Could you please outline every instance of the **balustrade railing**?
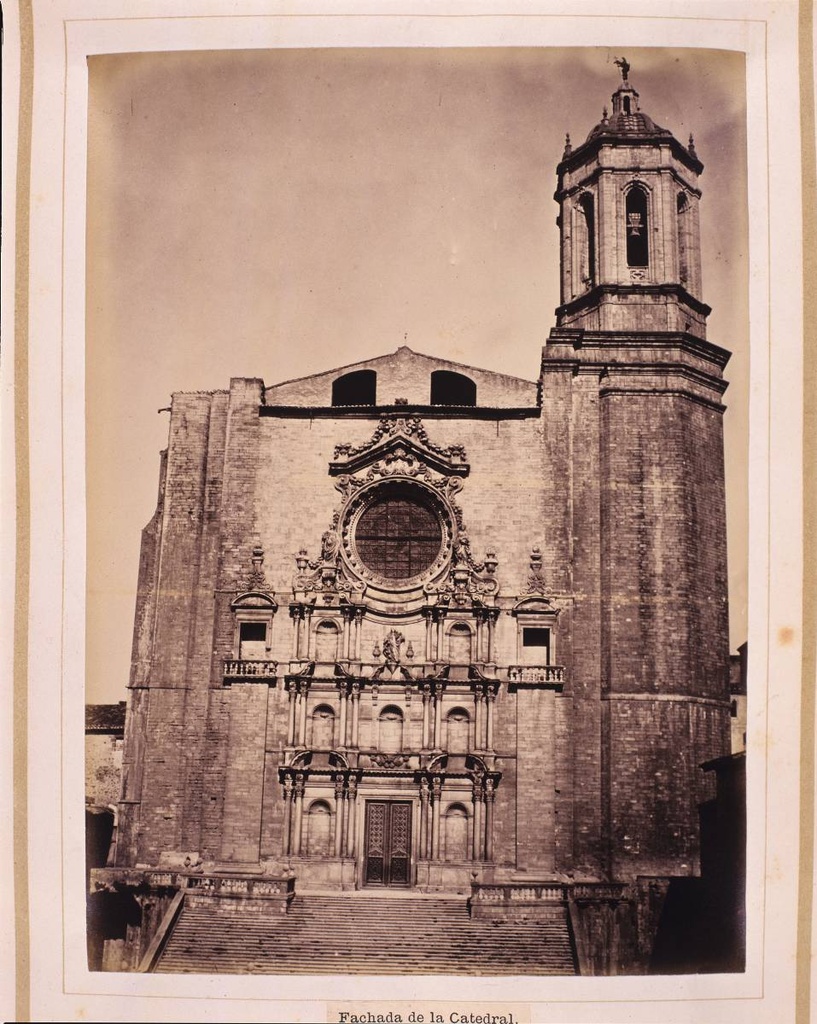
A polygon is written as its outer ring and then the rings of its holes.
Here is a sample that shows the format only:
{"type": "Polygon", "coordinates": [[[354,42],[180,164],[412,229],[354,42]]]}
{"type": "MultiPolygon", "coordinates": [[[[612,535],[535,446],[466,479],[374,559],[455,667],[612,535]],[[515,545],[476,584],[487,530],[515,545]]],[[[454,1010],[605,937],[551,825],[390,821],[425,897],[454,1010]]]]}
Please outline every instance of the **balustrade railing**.
{"type": "Polygon", "coordinates": [[[276,677],[278,665],[277,661],[271,660],[259,660],[225,659],[223,663],[223,674],[225,679],[248,679],[263,678],[267,679],[276,677]]]}
{"type": "Polygon", "coordinates": [[[565,667],[560,665],[543,665],[539,666],[531,665],[513,665],[508,667],[508,682],[533,683],[551,683],[560,684],[565,682],[565,667]]]}
{"type": "Polygon", "coordinates": [[[561,902],[565,900],[566,888],[564,884],[556,882],[530,885],[509,883],[498,883],[494,884],[472,883],[472,892],[471,899],[473,903],[482,904],[505,905],[535,904],[561,902]]]}
{"type": "Polygon", "coordinates": [[[187,890],[192,895],[237,896],[266,899],[292,899],[295,891],[295,878],[264,878],[196,876],[190,876],[187,881],[187,890]]]}

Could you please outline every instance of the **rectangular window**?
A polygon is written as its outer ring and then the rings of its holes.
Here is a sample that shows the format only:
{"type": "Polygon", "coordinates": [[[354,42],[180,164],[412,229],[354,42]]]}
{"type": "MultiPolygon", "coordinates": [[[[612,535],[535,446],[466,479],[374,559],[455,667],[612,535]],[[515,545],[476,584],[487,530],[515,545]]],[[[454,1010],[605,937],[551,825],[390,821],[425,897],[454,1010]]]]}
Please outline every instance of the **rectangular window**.
{"type": "Polygon", "coordinates": [[[242,622],[240,625],[240,639],[242,642],[249,641],[266,641],[266,624],[262,622],[242,622]]]}
{"type": "Polygon", "coordinates": [[[550,630],[546,628],[523,628],[523,646],[528,647],[536,647],[548,649],[550,642],[550,630]]]}

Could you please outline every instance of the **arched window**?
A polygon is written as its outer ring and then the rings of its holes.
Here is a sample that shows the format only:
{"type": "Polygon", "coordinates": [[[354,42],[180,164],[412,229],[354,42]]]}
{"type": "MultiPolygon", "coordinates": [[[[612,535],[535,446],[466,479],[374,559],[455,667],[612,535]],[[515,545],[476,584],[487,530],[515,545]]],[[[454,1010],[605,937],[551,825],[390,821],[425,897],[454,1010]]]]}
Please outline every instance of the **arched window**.
{"type": "Polygon", "coordinates": [[[463,622],[453,624],[448,635],[448,661],[453,664],[471,664],[471,632],[469,626],[463,622]]]}
{"type": "Polygon", "coordinates": [[[310,805],[307,815],[305,852],[308,857],[324,857],[330,855],[331,820],[332,816],[328,804],[322,800],[317,800],[310,805]]]}
{"type": "Polygon", "coordinates": [[[447,749],[449,753],[456,754],[468,753],[469,741],[470,717],[468,711],[459,707],[451,710],[447,716],[446,722],[447,728],[447,749]]]}
{"type": "Polygon", "coordinates": [[[460,804],[452,804],[447,810],[445,816],[444,839],[444,859],[448,862],[461,862],[467,860],[468,840],[468,817],[466,809],[460,804]]]}
{"type": "Polygon", "coordinates": [[[376,404],[376,371],[366,369],[348,373],[336,379],[332,386],[332,406],[363,406],[376,404]]]}
{"type": "Polygon", "coordinates": [[[315,635],[315,662],[331,663],[336,661],[337,657],[339,630],[338,626],[334,621],[328,620],[318,624],[315,635]]]}
{"type": "Polygon", "coordinates": [[[587,288],[594,287],[596,272],[595,268],[596,260],[595,223],[594,198],[588,193],[584,193],[579,200],[579,217],[577,242],[579,247],[579,274],[582,285],[587,288]]]}
{"type": "Polygon", "coordinates": [[[328,705],[319,705],[312,714],[312,723],[311,746],[315,749],[332,749],[334,745],[334,731],[335,717],[334,710],[328,705]]]}
{"type": "Polygon", "coordinates": [[[680,192],[677,197],[677,225],[679,268],[679,279],[681,284],[687,284],[689,280],[689,257],[691,245],[691,208],[685,192],[680,192]]]}
{"type": "Polygon", "coordinates": [[[392,706],[387,706],[381,712],[379,718],[379,736],[378,749],[385,753],[398,753],[402,751],[403,745],[403,715],[399,708],[392,706]]]}
{"type": "Polygon", "coordinates": [[[632,186],[626,194],[626,240],[627,262],[630,267],[647,267],[649,262],[649,245],[648,202],[646,192],[639,186],[632,186]]]}
{"type": "Polygon", "coordinates": [[[476,406],[476,383],[465,375],[455,372],[443,370],[436,370],[431,373],[431,405],[462,406],[476,406]]]}

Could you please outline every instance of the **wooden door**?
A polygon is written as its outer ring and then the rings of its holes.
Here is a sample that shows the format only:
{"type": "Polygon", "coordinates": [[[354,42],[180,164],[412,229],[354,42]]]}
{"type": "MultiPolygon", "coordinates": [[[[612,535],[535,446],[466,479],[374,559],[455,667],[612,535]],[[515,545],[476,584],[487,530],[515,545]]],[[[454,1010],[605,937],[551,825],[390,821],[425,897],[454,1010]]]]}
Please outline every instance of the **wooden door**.
{"type": "Polygon", "coordinates": [[[409,886],[411,881],[411,803],[392,801],[366,801],[364,884],[376,886],[409,886]]]}

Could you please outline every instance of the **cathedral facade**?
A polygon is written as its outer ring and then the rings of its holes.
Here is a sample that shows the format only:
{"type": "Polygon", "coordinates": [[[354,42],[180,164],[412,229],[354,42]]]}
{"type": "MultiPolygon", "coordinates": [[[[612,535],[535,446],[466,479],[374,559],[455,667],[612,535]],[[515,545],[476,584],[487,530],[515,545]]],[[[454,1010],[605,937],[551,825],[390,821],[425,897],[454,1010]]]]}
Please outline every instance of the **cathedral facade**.
{"type": "Polygon", "coordinates": [[[610,109],[581,145],[564,147],[556,192],[561,248],[561,302],[536,375],[525,380],[400,349],[392,354],[282,384],[236,377],[225,391],[174,394],[156,512],[144,531],[117,827],[108,867],[94,872],[91,888],[138,901],[119,948],[119,968],[152,970],[184,903],[237,900],[282,917],[301,893],[443,895],[467,900],[472,919],[529,922],[564,912],[577,972],[615,973],[648,971],[663,908],[674,882],[700,875],[700,807],[713,798],[714,779],[700,766],[729,753],[730,709],[722,400],[727,352],[705,339],[708,308],[701,298],[698,155],[645,115],[624,70],[610,109]]]}

